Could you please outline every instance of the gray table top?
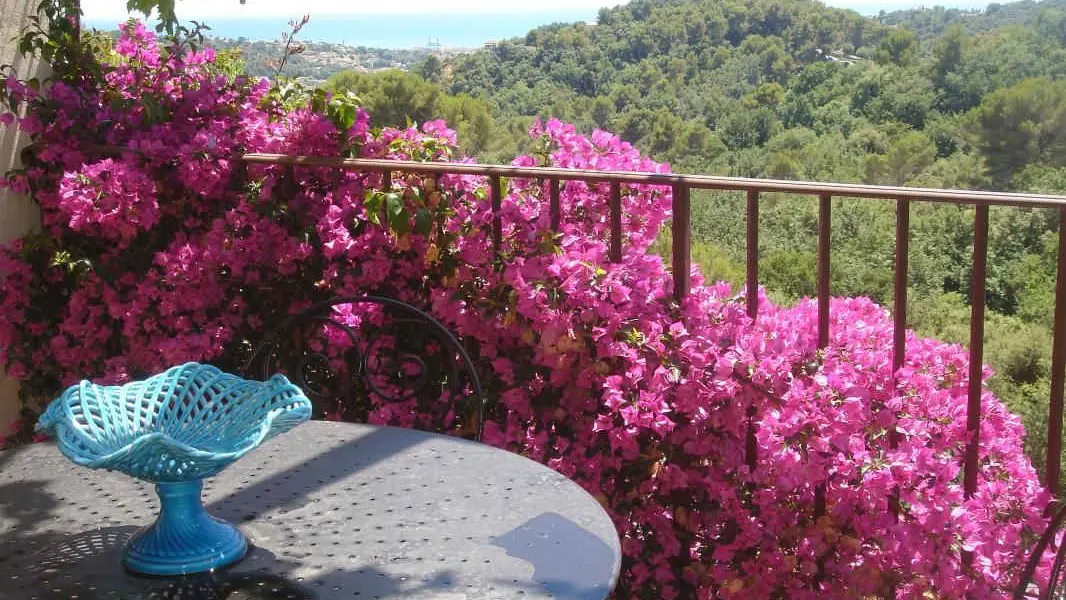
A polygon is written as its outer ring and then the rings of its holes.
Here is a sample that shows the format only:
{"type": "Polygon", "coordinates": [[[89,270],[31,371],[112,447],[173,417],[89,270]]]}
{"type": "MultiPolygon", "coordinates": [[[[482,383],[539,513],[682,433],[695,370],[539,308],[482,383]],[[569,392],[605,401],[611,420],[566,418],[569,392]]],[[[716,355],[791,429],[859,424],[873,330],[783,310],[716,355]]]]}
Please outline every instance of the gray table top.
{"type": "Polygon", "coordinates": [[[205,483],[204,501],[209,512],[237,524],[255,547],[246,559],[224,572],[182,579],[153,579],[128,575],[120,565],[121,546],[139,528],[153,522],[159,505],[153,486],[120,474],[76,467],[49,442],[0,453],[0,599],[157,599],[271,598],[304,600],[421,598],[437,600],[528,598],[603,600],[615,583],[620,565],[620,544],[612,523],[600,505],[579,486],[546,467],[518,455],[476,443],[411,430],[313,421],[271,440],[205,483]]]}

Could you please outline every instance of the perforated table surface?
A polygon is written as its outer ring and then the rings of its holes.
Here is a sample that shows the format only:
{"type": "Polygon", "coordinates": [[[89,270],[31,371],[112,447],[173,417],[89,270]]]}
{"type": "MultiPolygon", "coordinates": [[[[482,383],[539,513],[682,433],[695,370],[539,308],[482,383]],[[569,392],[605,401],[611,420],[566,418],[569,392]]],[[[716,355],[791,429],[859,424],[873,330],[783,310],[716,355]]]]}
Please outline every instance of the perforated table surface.
{"type": "Polygon", "coordinates": [[[612,590],[620,565],[620,544],[612,523],[597,501],[562,475],[523,457],[477,443],[410,430],[312,421],[268,442],[205,483],[204,500],[209,512],[237,524],[255,546],[246,559],[232,568],[212,574],[178,579],[151,579],[126,574],[120,563],[122,545],[137,529],[153,522],[159,505],[153,486],[120,474],[81,468],[66,460],[51,442],[0,452],[0,600],[140,599],[429,599],[440,600],[522,598],[601,600],[612,590]]]}

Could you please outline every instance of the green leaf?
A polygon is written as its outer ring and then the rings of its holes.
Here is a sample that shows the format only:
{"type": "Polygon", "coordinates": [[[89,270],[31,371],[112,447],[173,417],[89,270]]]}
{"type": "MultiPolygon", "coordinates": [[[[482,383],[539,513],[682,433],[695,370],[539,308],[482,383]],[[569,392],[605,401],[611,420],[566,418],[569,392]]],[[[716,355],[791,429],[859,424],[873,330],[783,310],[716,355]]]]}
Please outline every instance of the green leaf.
{"type": "Polygon", "coordinates": [[[403,199],[401,194],[397,192],[390,192],[385,194],[386,210],[390,218],[400,213],[404,208],[403,199]]]}
{"type": "Polygon", "coordinates": [[[169,33],[173,33],[178,23],[175,11],[175,0],[127,0],[127,12],[139,12],[147,17],[150,16],[153,10],[157,11],[160,22],[156,27],[156,30],[161,32],[165,29],[169,33]]]}
{"type": "Polygon", "coordinates": [[[377,226],[381,223],[380,218],[382,209],[383,197],[383,193],[375,191],[368,191],[365,198],[364,204],[368,220],[377,226]]]}
{"type": "Polygon", "coordinates": [[[356,118],[356,109],[354,106],[343,104],[335,105],[335,124],[340,131],[345,132],[353,126],[356,118]]]}
{"type": "Polygon", "coordinates": [[[315,89],[312,94],[311,103],[311,110],[318,113],[326,113],[326,107],[327,93],[321,89],[315,89]]]}
{"type": "Polygon", "coordinates": [[[407,234],[410,230],[410,216],[406,210],[407,209],[402,209],[400,212],[394,215],[390,215],[390,224],[391,228],[396,234],[401,235],[407,234]]]}
{"type": "Polygon", "coordinates": [[[395,192],[385,193],[385,206],[390,228],[400,235],[408,232],[410,227],[410,217],[405,208],[402,194],[395,192]]]}
{"type": "Polygon", "coordinates": [[[415,215],[415,232],[424,235],[429,234],[432,229],[433,223],[433,214],[428,208],[419,208],[415,215]]]}

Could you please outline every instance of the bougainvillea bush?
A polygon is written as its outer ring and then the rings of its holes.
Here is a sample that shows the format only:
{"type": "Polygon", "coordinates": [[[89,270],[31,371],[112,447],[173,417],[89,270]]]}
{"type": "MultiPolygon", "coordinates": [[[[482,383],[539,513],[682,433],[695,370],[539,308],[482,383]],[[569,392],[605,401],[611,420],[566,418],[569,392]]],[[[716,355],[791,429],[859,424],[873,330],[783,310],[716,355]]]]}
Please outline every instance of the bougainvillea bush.
{"type": "MultiPolygon", "coordinates": [[[[120,383],[189,359],[235,368],[243,350],[283,317],[333,295],[374,292],[394,296],[429,309],[470,344],[491,395],[485,441],[535,458],[571,477],[603,503],[622,535],[625,560],[617,597],[646,599],[737,598],[870,598],[1004,598],[1045,522],[1041,515],[1049,500],[1022,451],[1020,422],[991,394],[984,395],[978,491],[968,500],[962,490],[967,364],[963,348],[910,337],[906,363],[894,378],[891,366],[891,322],[884,309],[863,298],[833,301],[830,345],[817,350],[815,304],[775,307],[763,297],[757,323],[746,317],[743,298],[724,284],[706,285],[695,271],[692,292],[681,304],[673,300],[671,276],[659,257],[647,251],[671,210],[668,190],[624,185],[624,261],[609,263],[606,190],[578,182],[563,183],[561,229],[552,232],[545,192],[536,181],[506,180],[499,254],[494,253],[491,201],[483,178],[392,176],[307,167],[243,166],[236,158],[247,152],[457,161],[455,134],[441,121],[403,130],[371,128],[371,117],[348,101],[221,75],[210,50],[164,49],[140,24],[129,24],[93,75],[67,73],[39,89],[8,78],[5,89],[23,112],[18,122],[34,139],[23,170],[8,174],[6,184],[37,199],[44,231],[4,247],[0,267],[0,364],[21,381],[27,399],[46,399],[82,377],[120,383]],[[815,511],[824,484],[824,516],[815,511]],[[898,490],[898,518],[889,504],[898,490]]],[[[539,151],[516,164],[666,172],[610,133],[580,134],[571,126],[550,120],[530,130],[539,151]]],[[[369,415],[374,421],[413,424],[419,415],[381,403],[369,415]]],[[[344,407],[318,407],[336,415],[344,407]]]]}

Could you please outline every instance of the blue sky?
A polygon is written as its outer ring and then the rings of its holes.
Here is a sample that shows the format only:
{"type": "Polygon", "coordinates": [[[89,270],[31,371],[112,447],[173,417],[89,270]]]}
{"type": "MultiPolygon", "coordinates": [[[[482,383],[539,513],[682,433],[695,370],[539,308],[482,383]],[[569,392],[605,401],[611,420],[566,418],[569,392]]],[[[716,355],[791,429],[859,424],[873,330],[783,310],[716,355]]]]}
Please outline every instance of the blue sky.
{"type": "MultiPolygon", "coordinates": [[[[442,13],[465,14],[542,13],[549,16],[553,14],[570,14],[586,8],[592,13],[602,6],[612,6],[620,3],[609,0],[539,0],[532,5],[488,0],[457,0],[444,4],[439,0],[391,0],[387,2],[376,2],[332,0],[302,0],[295,4],[290,0],[247,0],[243,6],[238,0],[178,0],[177,12],[182,19],[191,19],[267,17],[292,18],[298,13],[309,13],[313,15],[397,14],[407,13],[438,14],[442,13]]],[[[890,10],[915,7],[923,4],[967,8],[982,8],[987,2],[948,0],[937,2],[923,2],[916,0],[827,0],[828,5],[854,9],[865,14],[873,14],[881,9],[890,10]]],[[[82,0],[82,6],[87,19],[123,19],[126,14],[126,0],[82,0]]]]}

